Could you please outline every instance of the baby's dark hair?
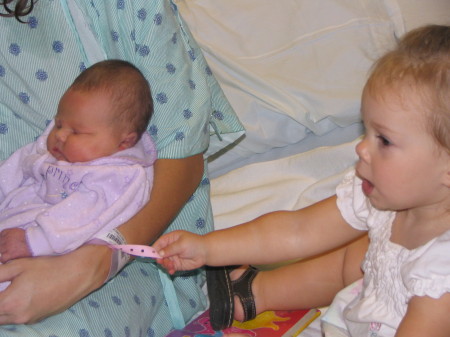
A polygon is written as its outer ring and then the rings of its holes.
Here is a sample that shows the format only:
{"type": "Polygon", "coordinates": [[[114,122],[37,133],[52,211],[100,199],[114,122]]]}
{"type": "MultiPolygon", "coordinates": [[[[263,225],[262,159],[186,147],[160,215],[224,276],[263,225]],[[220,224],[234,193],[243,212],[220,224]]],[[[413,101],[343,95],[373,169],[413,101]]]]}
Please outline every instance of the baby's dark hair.
{"type": "Polygon", "coordinates": [[[146,130],[151,117],[153,113],[153,103],[150,86],[146,79],[138,68],[126,61],[120,60],[105,60],[97,63],[85,70],[77,77],[69,88],[69,90],[80,91],[104,91],[110,96],[114,117],[114,121],[126,126],[132,131],[138,133],[138,140],[146,130]]]}
{"type": "Polygon", "coordinates": [[[422,107],[429,117],[427,128],[438,144],[450,152],[450,26],[434,25],[428,25],[411,31],[403,36],[396,48],[378,60],[375,64],[365,88],[373,95],[383,95],[387,90],[398,89],[401,93],[403,88],[411,88],[416,92],[423,103],[422,107]]]}
{"type": "Polygon", "coordinates": [[[31,13],[37,0],[0,0],[0,4],[4,9],[4,13],[1,11],[0,16],[9,17],[15,17],[19,22],[26,23],[26,22],[22,20],[22,17],[27,15],[31,13]]]}

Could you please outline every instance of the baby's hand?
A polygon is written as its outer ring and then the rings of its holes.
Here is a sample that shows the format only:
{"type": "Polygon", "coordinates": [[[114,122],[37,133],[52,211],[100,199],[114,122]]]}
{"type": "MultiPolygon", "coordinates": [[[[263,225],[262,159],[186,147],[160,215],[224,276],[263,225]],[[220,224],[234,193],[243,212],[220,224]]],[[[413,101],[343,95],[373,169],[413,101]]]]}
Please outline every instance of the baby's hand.
{"type": "Polygon", "coordinates": [[[200,267],[204,265],[206,260],[205,257],[206,253],[203,238],[199,235],[184,231],[174,231],[160,237],[152,246],[163,257],[156,260],[171,274],[180,270],[192,270],[200,267]]]}
{"type": "Polygon", "coordinates": [[[6,229],[0,232],[0,262],[4,263],[10,260],[18,258],[27,257],[31,257],[32,255],[27,243],[26,239],[25,230],[18,228],[9,228],[11,229],[6,229]]]}

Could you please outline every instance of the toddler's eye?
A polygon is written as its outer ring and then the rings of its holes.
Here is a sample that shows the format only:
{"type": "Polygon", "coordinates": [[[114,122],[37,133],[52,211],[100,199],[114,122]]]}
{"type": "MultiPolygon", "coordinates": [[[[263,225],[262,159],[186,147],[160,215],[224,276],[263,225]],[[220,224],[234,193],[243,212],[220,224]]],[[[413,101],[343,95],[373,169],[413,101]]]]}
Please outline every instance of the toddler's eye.
{"type": "Polygon", "coordinates": [[[387,146],[391,145],[391,143],[387,138],[382,135],[378,135],[377,137],[380,141],[383,146],[387,146]]]}

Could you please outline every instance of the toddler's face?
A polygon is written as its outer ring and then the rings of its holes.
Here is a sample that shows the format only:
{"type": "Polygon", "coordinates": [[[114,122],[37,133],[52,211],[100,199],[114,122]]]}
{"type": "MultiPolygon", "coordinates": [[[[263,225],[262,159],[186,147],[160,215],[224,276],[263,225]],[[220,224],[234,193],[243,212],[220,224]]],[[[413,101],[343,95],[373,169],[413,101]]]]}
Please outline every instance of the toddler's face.
{"type": "Polygon", "coordinates": [[[48,150],[56,159],[71,162],[85,162],[110,155],[123,149],[124,130],[119,128],[113,119],[111,110],[113,109],[110,103],[110,98],[105,92],[92,92],[90,93],[72,90],[68,90],[63,96],[59,104],[57,114],[55,118],[55,125],[48,136],[47,145],[48,150]]]}
{"type": "Polygon", "coordinates": [[[363,179],[362,189],[374,207],[384,210],[402,210],[427,205],[432,205],[448,198],[448,188],[444,183],[449,167],[450,159],[448,153],[439,148],[437,144],[425,126],[427,115],[424,111],[424,104],[415,93],[400,96],[398,92],[386,90],[380,97],[374,97],[365,91],[362,100],[362,114],[366,132],[365,137],[357,146],[357,152],[359,159],[356,168],[358,176],[363,179]]]}

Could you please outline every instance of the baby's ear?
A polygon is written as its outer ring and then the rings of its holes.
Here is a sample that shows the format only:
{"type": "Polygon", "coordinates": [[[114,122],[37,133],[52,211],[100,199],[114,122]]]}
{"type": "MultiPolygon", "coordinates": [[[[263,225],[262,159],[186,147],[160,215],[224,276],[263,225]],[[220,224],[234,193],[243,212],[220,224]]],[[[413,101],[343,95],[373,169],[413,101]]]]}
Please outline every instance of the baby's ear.
{"type": "Polygon", "coordinates": [[[119,149],[122,150],[127,149],[132,147],[137,143],[138,137],[137,133],[135,132],[131,132],[127,134],[126,133],[122,141],[119,145],[119,149]]]}

